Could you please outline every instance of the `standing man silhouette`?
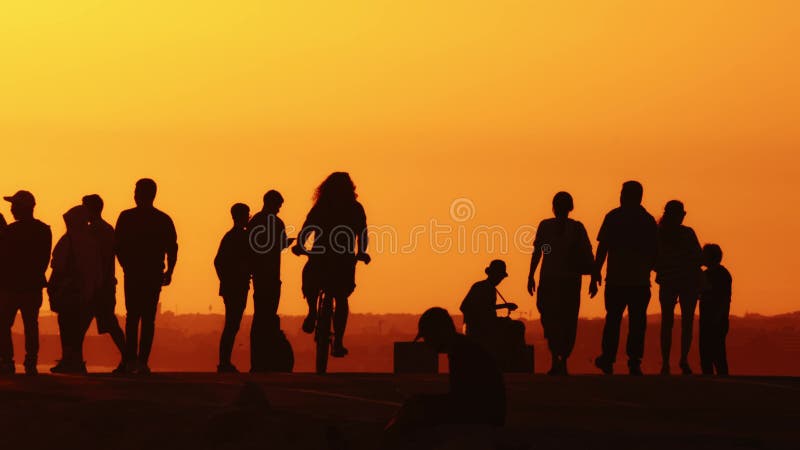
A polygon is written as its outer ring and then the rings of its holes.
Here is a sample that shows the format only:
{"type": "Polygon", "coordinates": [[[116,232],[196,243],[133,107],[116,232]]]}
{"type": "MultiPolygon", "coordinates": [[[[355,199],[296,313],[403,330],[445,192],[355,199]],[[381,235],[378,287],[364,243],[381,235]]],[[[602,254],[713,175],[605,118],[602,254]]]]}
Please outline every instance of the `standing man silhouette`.
{"type": "Polygon", "coordinates": [[[116,225],[115,251],[124,273],[124,287],[127,316],[126,323],[126,371],[133,373],[150,374],[148,362],[152,346],[158,304],[161,288],[170,284],[177,259],[178,248],[176,230],[170,217],[153,206],[157,188],[156,183],[151,179],[145,178],[137,181],[134,196],[137,207],[121,212],[116,225]],[[141,343],[138,337],[141,322],[141,343]]]}
{"type": "Polygon", "coordinates": [[[49,263],[52,244],[52,234],[49,226],[34,218],[35,197],[29,192],[24,190],[3,198],[11,203],[11,211],[15,221],[7,226],[0,237],[0,327],[0,374],[13,374],[15,370],[11,329],[17,315],[17,311],[21,311],[24,326],[26,355],[24,361],[25,373],[32,375],[38,374],[37,369],[39,343],[38,317],[43,298],[42,291],[46,284],[45,272],[49,263]]]}
{"type": "Polygon", "coordinates": [[[214,266],[220,282],[219,294],[223,299],[225,310],[225,325],[220,339],[218,373],[237,373],[238,369],[231,363],[231,358],[236,336],[239,330],[243,314],[245,309],[250,286],[251,270],[251,261],[249,237],[246,227],[250,218],[250,209],[245,203],[235,203],[230,210],[233,221],[233,227],[223,236],[214,261],[214,266]]]}
{"type": "Polygon", "coordinates": [[[263,209],[255,214],[248,224],[249,243],[253,251],[253,290],[254,314],[251,327],[251,372],[267,370],[265,366],[271,349],[266,347],[271,338],[280,332],[280,320],[277,314],[281,291],[281,252],[294,241],[287,238],[284,222],[277,215],[285,200],[277,190],[270,190],[263,195],[263,209]]]}
{"type": "Polygon", "coordinates": [[[598,246],[590,290],[591,297],[595,296],[601,283],[601,271],[607,256],[608,262],[606,274],[605,299],[606,316],[602,342],[602,353],[595,361],[595,365],[606,374],[612,374],[619,341],[620,327],[624,310],[628,310],[629,329],[627,343],[628,367],[631,375],[641,375],[641,361],[644,351],[644,341],[647,321],[646,312],[651,297],[650,284],[650,274],[655,265],[657,253],[657,225],[655,219],[642,207],[643,187],[638,181],[628,181],[623,184],[620,199],[621,206],[607,213],[598,235],[598,246]]]}

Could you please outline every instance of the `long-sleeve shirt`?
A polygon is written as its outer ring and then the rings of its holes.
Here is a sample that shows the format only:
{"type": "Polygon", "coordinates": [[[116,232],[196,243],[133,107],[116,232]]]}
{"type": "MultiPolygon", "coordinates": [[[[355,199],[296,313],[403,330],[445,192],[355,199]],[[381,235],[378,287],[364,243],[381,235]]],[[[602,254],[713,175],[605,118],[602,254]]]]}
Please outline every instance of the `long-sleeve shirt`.
{"type": "Polygon", "coordinates": [[[0,288],[9,292],[16,292],[32,290],[41,290],[46,284],[45,272],[50,261],[50,254],[52,246],[52,234],[49,226],[36,219],[24,219],[9,224],[0,236],[0,288]]]}

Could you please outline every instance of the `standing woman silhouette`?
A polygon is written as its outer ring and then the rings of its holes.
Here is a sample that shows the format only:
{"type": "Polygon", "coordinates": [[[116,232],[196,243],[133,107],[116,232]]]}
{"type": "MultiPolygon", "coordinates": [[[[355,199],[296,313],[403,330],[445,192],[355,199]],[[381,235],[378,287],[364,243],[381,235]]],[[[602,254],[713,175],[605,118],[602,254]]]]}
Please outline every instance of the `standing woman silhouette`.
{"type": "Polygon", "coordinates": [[[319,185],[314,195],[314,204],[306,218],[295,245],[292,250],[297,256],[305,254],[310,257],[303,270],[302,290],[310,309],[302,327],[304,332],[313,334],[316,322],[316,301],[320,290],[324,290],[335,301],[334,324],[334,341],[331,355],[335,357],[345,357],[349,351],[343,346],[343,338],[349,313],[349,297],[355,290],[355,268],[357,261],[370,262],[370,257],[366,252],[368,244],[366,217],[363,206],[357,201],[356,186],[347,172],[334,172],[319,185]],[[311,250],[306,250],[305,244],[311,234],[315,234],[311,250]]]}
{"type": "Polygon", "coordinates": [[[662,375],[670,374],[670,356],[674,318],[674,311],[676,303],[680,305],[681,317],[681,344],[680,369],[685,376],[693,373],[687,359],[692,340],[694,316],[698,300],[702,277],[702,250],[697,237],[693,229],[682,224],[686,214],[683,203],[677,200],[671,200],[666,205],[658,227],[658,255],[655,268],[662,314],[661,327],[662,375]]]}
{"type": "Polygon", "coordinates": [[[558,192],[554,197],[552,203],[554,217],[541,221],[537,229],[527,286],[528,294],[533,295],[536,290],[535,273],[541,261],[536,305],[541,317],[541,322],[551,355],[552,363],[548,375],[568,375],[567,361],[574,347],[577,331],[582,275],[591,273],[593,264],[593,254],[590,240],[583,224],[568,217],[574,206],[572,195],[566,192],[558,192]]]}

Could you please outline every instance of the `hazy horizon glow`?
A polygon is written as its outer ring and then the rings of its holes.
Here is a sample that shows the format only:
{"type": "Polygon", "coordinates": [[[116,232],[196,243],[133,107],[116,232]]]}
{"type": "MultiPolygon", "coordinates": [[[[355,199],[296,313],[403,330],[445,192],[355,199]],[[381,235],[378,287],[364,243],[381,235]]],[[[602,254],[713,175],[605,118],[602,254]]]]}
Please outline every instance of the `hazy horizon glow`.
{"type": "MultiPolygon", "coordinates": [[[[734,279],[733,313],[756,312],[767,314],[796,310],[794,282],[800,225],[798,151],[800,140],[800,64],[796,58],[798,2],[678,1],[659,6],[631,1],[554,2],[468,1],[455,8],[433,2],[344,1],[291,4],[250,0],[157,2],[153,1],[50,1],[5,4],[0,9],[0,143],[4,157],[0,194],[28,188],[37,196],[37,216],[53,226],[56,239],[64,230],[60,215],[87,193],[99,193],[106,200],[106,219],[114,223],[120,211],[133,206],[133,184],[140,177],[152,177],[160,184],[156,205],[175,219],[181,250],[173,284],[162,293],[163,308],[183,312],[223,311],[211,262],[222,235],[230,226],[229,206],[240,200],[258,211],[264,191],[277,188],[287,200],[281,214],[288,226],[300,227],[317,184],[332,170],[351,172],[372,225],[393,228],[403,243],[418,226],[436,222],[472,230],[481,226],[516,230],[550,216],[551,195],[565,189],[576,198],[573,217],[584,222],[593,240],[604,214],[617,204],[620,184],[634,178],[645,184],[645,206],[657,218],[667,200],[680,198],[701,241],[721,244],[734,279]],[[453,221],[449,212],[454,199],[470,200],[475,214],[466,222],[453,221]]],[[[529,313],[535,303],[524,291],[530,255],[520,251],[438,251],[422,244],[413,252],[372,251],[373,264],[359,267],[353,312],[419,312],[434,304],[456,311],[471,282],[479,280],[489,259],[506,258],[511,276],[499,288],[529,313]]],[[[284,253],[282,313],[299,314],[306,308],[300,294],[301,259],[284,253]]],[[[603,314],[602,297],[582,303],[582,317],[603,314]]],[[[658,311],[656,288],[649,313],[658,311]]],[[[10,220],[7,203],[0,210],[10,220]]]]}

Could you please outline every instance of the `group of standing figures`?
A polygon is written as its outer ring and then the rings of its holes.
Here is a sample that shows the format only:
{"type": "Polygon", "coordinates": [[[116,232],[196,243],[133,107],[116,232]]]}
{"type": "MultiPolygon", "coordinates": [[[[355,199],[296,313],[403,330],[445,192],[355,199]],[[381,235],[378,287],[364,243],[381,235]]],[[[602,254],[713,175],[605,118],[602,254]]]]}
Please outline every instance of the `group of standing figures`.
{"type": "Polygon", "coordinates": [[[595,298],[602,283],[601,270],[606,265],[605,294],[606,316],[602,340],[602,351],[595,364],[604,374],[612,374],[616,359],[623,314],[627,308],[629,325],[626,350],[630,375],[641,375],[641,361],[643,356],[648,304],[651,298],[651,272],[655,270],[661,308],[661,328],[662,374],[670,374],[670,358],[675,307],[679,304],[681,315],[680,369],[684,375],[693,373],[688,361],[693,331],[693,323],[698,300],[700,304],[700,355],[703,374],[728,374],[725,345],[731,296],[731,275],[721,263],[722,251],[716,243],[701,246],[693,229],[683,224],[686,213],[682,202],[673,199],[667,203],[660,221],[656,221],[641,204],[643,195],[642,185],[634,180],[623,184],[620,199],[620,206],[607,214],[598,233],[598,247],[593,259],[591,244],[584,226],[568,217],[574,206],[572,197],[566,192],[558,192],[553,199],[554,218],[541,221],[537,231],[526,290],[532,295],[537,291],[536,303],[552,358],[552,365],[549,374],[567,374],[567,360],[574,346],[577,328],[582,275],[592,275],[588,293],[595,298]],[[535,283],[535,273],[540,263],[539,284],[535,283]]]}
{"type": "MultiPolygon", "coordinates": [[[[640,375],[652,270],[656,272],[662,316],[661,328],[662,374],[669,374],[672,331],[676,304],[681,310],[681,341],[680,368],[685,375],[692,372],[688,359],[696,307],[700,302],[700,348],[702,373],[728,375],[725,347],[732,282],[730,273],[721,265],[722,251],[715,243],[701,247],[693,230],[682,224],[686,213],[680,200],[669,201],[658,224],[642,205],[643,187],[635,180],[623,183],[619,207],[608,213],[599,231],[596,255],[583,224],[568,217],[574,206],[570,193],[558,192],[553,199],[554,218],[543,220],[537,229],[527,286],[528,293],[534,294],[552,359],[551,375],[567,374],[567,362],[576,341],[582,275],[591,275],[589,295],[595,297],[601,284],[601,270],[606,265],[605,294],[606,319],[602,339],[602,352],[594,364],[607,375],[613,373],[624,311],[628,311],[629,329],[627,343],[629,373],[640,375]],[[538,287],[534,277],[540,265],[538,287]]],[[[51,253],[52,237],[49,226],[34,218],[35,198],[30,192],[20,191],[8,198],[15,221],[8,225],[0,215],[0,373],[15,372],[11,328],[18,312],[22,314],[25,332],[25,372],[36,374],[39,344],[38,317],[46,286],[52,312],[57,312],[63,358],[50,370],[57,373],[86,373],[82,350],[84,337],[93,319],[100,334],[109,334],[121,353],[121,362],[114,372],[148,374],[160,290],[171,283],[178,250],[176,229],[170,217],[153,206],[157,188],[153,179],[138,180],[134,195],[136,207],[122,212],[114,228],[102,218],[103,200],[93,193],[63,215],[67,230],[51,253]],[[126,320],[124,333],[115,314],[116,296],[115,257],[123,270],[126,320]],[[49,263],[52,269],[49,281],[44,276],[49,263]]],[[[237,372],[230,358],[252,281],[254,314],[251,332],[251,371],[291,370],[293,359],[277,314],[281,291],[280,267],[282,251],[292,246],[294,255],[309,257],[302,274],[302,292],[308,303],[308,313],[301,328],[309,334],[317,331],[318,301],[324,293],[334,303],[332,357],[344,357],[348,352],[343,342],[349,311],[348,299],[355,289],[355,268],[358,261],[369,263],[366,213],[358,200],[354,183],[346,172],[334,172],[320,184],[296,242],[288,236],[278,213],[284,201],[280,193],[272,189],[263,196],[263,209],[251,217],[248,206],[239,202],[231,208],[233,226],[222,239],[214,262],[226,313],[219,351],[218,372],[237,372]],[[306,242],[314,235],[313,244],[307,249],[306,242]]],[[[497,287],[507,275],[505,263],[497,259],[486,268],[487,279],[474,284],[461,306],[468,334],[479,341],[493,341],[498,333],[512,333],[524,346],[524,329],[519,322],[497,320],[497,309],[516,309],[514,304],[497,304],[497,287]]]]}
{"type": "Polygon", "coordinates": [[[96,320],[98,333],[110,335],[121,354],[121,361],[114,373],[149,373],[148,361],[153,341],[158,302],[162,287],[170,285],[177,258],[177,236],[172,220],[153,206],[157,184],[149,178],[137,181],[134,197],[137,207],[121,212],[115,228],[102,218],[103,199],[95,194],[84,196],[81,204],[70,209],[63,215],[66,231],[53,248],[51,257],[52,234],[49,226],[34,218],[35,198],[29,191],[21,191],[4,199],[10,202],[15,222],[3,225],[0,237],[0,374],[15,373],[11,328],[18,312],[22,313],[25,335],[25,352],[24,367],[27,374],[37,374],[39,342],[38,317],[43,301],[42,289],[46,287],[51,310],[57,313],[62,357],[50,371],[57,373],[86,373],[82,350],[84,338],[92,321],[96,320]],[[125,306],[128,314],[124,333],[115,314],[116,296],[115,257],[124,271],[125,306]],[[52,269],[49,280],[44,276],[49,263],[52,269]]]}
{"type": "MultiPolygon", "coordinates": [[[[120,352],[121,360],[114,373],[148,374],[161,288],[170,284],[177,260],[178,245],[176,229],[170,217],[153,206],[158,186],[152,179],[141,179],[136,184],[134,195],[136,206],[121,213],[114,228],[102,218],[103,200],[96,194],[84,196],[81,203],[63,214],[66,230],[53,249],[51,227],[34,218],[35,198],[29,191],[20,191],[3,199],[10,202],[14,223],[8,224],[0,214],[0,374],[13,374],[15,370],[11,329],[17,315],[21,311],[25,334],[25,373],[37,374],[39,343],[38,317],[46,287],[51,310],[57,314],[63,358],[50,370],[55,373],[87,373],[83,354],[83,341],[92,321],[96,320],[98,333],[110,335],[120,352]],[[116,296],[115,257],[123,270],[126,320],[124,333],[115,314],[116,296]],[[52,268],[50,279],[45,278],[48,263],[52,268]]],[[[252,280],[255,312],[251,331],[251,371],[291,370],[293,355],[282,331],[277,313],[281,290],[280,269],[281,253],[295,241],[287,237],[284,224],[277,215],[283,203],[281,193],[271,190],[264,195],[263,209],[251,217],[248,206],[237,202],[232,208],[233,227],[223,238],[214,262],[226,311],[225,325],[220,342],[219,372],[237,372],[231,361],[232,348],[241,321],[252,280]]],[[[348,352],[342,343],[349,311],[348,298],[355,288],[355,266],[358,261],[368,263],[365,211],[356,198],[355,186],[347,173],[335,172],[316,189],[313,206],[298,237],[292,253],[309,257],[303,271],[303,294],[308,299],[309,313],[303,324],[303,331],[313,333],[316,327],[317,299],[322,290],[336,305],[333,321],[334,335],[331,352],[333,357],[344,357],[348,352]],[[304,246],[313,234],[314,241],[309,250],[304,246]]]]}

